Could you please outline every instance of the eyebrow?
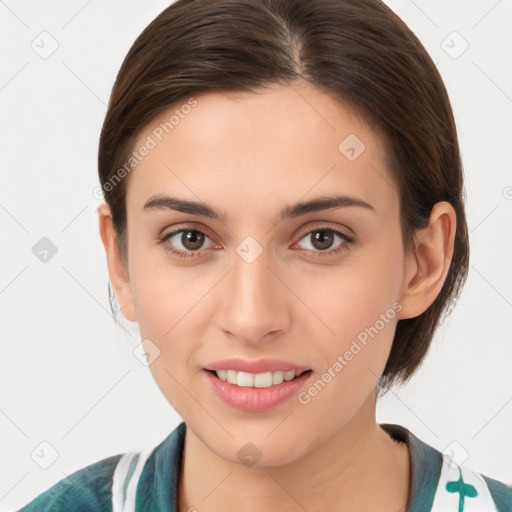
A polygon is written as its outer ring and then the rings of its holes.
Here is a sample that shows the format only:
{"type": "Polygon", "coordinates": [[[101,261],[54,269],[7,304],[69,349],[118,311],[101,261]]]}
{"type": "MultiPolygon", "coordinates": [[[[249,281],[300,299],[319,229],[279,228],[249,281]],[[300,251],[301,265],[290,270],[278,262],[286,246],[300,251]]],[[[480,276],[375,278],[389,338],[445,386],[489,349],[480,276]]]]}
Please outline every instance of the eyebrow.
{"type": "MultiPolygon", "coordinates": [[[[292,219],[307,214],[331,209],[335,209],[349,207],[360,207],[375,212],[375,208],[369,203],[359,198],[345,195],[330,195],[328,196],[323,196],[307,201],[285,206],[279,213],[278,219],[281,221],[287,219],[292,219]]],[[[181,199],[174,197],[159,194],[149,198],[144,205],[143,211],[167,209],[198,216],[203,216],[223,222],[227,222],[228,216],[225,212],[216,210],[205,203],[181,199]]]]}

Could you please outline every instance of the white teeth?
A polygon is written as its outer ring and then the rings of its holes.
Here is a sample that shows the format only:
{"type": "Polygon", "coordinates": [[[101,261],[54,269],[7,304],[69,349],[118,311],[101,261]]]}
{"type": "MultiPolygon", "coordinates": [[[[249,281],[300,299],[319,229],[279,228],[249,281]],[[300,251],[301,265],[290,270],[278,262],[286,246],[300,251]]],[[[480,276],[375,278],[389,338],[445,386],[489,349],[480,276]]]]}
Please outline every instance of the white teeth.
{"type": "Polygon", "coordinates": [[[267,372],[256,374],[245,372],[238,372],[234,370],[215,370],[217,377],[221,380],[226,381],[231,384],[237,385],[241,387],[249,387],[264,388],[280,384],[284,381],[289,381],[303,373],[302,371],[291,371],[285,372],[281,371],[271,372],[267,372]]]}
{"type": "Polygon", "coordinates": [[[277,371],[272,373],[272,384],[274,385],[282,383],[284,379],[284,372],[282,371],[277,371]]]}
{"type": "Polygon", "coordinates": [[[241,387],[253,387],[254,383],[254,375],[249,373],[243,372],[238,372],[237,375],[237,382],[236,384],[241,387]]]}
{"type": "Polygon", "coordinates": [[[225,370],[217,370],[216,373],[219,378],[224,381],[228,380],[227,379],[227,371],[225,370]]]}

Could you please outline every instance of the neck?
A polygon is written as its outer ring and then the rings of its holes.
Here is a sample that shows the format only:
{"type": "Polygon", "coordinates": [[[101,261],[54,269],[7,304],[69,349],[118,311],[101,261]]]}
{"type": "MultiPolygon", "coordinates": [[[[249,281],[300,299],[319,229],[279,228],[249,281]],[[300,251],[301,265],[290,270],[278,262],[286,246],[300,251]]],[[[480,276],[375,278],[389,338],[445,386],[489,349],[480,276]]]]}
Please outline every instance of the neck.
{"type": "Polygon", "coordinates": [[[396,512],[405,512],[409,497],[410,479],[409,451],[406,445],[393,440],[375,421],[375,392],[368,398],[356,415],[336,434],[293,461],[279,466],[259,466],[249,467],[223,459],[213,452],[187,427],[178,493],[179,511],[201,510],[229,512],[233,511],[258,512],[270,510],[297,511],[329,509],[333,511],[354,510],[361,512],[379,510],[392,510],[396,512]]]}

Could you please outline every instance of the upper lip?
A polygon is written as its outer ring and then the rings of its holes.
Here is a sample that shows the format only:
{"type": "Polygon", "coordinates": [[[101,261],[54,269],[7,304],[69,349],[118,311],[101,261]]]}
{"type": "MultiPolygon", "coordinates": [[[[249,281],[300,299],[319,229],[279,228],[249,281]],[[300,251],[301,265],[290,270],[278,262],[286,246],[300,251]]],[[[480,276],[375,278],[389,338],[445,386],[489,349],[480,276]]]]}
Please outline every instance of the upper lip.
{"type": "Polygon", "coordinates": [[[310,369],[310,368],[288,362],[282,360],[266,358],[253,361],[237,358],[228,358],[226,359],[218,360],[211,363],[204,368],[208,370],[233,370],[256,374],[260,373],[280,371],[291,371],[302,372],[310,369]]]}

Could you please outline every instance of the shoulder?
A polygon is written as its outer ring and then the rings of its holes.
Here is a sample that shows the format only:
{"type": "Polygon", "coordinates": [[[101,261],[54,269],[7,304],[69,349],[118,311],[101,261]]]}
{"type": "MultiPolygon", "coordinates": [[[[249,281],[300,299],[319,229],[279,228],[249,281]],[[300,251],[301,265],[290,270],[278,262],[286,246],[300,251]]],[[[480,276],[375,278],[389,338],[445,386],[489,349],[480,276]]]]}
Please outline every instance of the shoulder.
{"type": "Polygon", "coordinates": [[[465,456],[460,457],[456,450],[449,449],[448,453],[437,450],[441,459],[439,480],[438,480],[434,502],[433,511],[442,510],[456,510],[455,506],[466,503],[470,510],[485,510],[491,512],[512,512],[512,486],[496,479],[490,477],[479,471],[465,460],[465,456]]]}
{"type": "Polygon", "coordinates": [[[73,510],[83,512],[109,512],[113,509],[111,505],[112,487],[112,478],[116,467],[122,455],[116,455],[99,461],[74,472],[61,480],[23,507],[17,512],[61,512],[73,510]]]}
{"type": "Polygon", "coordinates": [[[409,449],[411,465],[411,476],[410,499],[408,512],[430,512],[466,510],[480,510],[488,512],[512,512],[512,484],[508,484],[488,476],[478,471],[466,462],[467,454],[458,443],[451,443],[443,452],[428,444],[415,435],[405,427],[395,424],[380,424],[396,441],[405,442],[409,449]]]}
{"type": "Polygon", "coordinates": [[[512,512],[512,484],[507,484],[504,482],[494,479],[483,474],[478,474],[485,482],[496,505],[499,511],[512,512]]]}
{"type": "Polygon", "coordinates": [[[148,512],[167,508],[169,499],[177,506],[177,484],[182,457],[186,427],[185,423],[181,422],[160,444],[137,451],[128,452],[109,457],[78,470],[61,480],[16,512],[110,512],[114,510],[134,509],[137,502],[137,510],[148,512]]]}
{"type": "Polygon", "coordinates": [[[456,503],[467,503],[467,507],[477,507],[473,510],[483,510],[491,512],[512,512],[512,486],[483,474],[467,464],[456,465],[452,458],[444,459],[434,504],[438,507],[432,510],[453,510],[447,508],[450,503],[454,507],[456,503]]]}

